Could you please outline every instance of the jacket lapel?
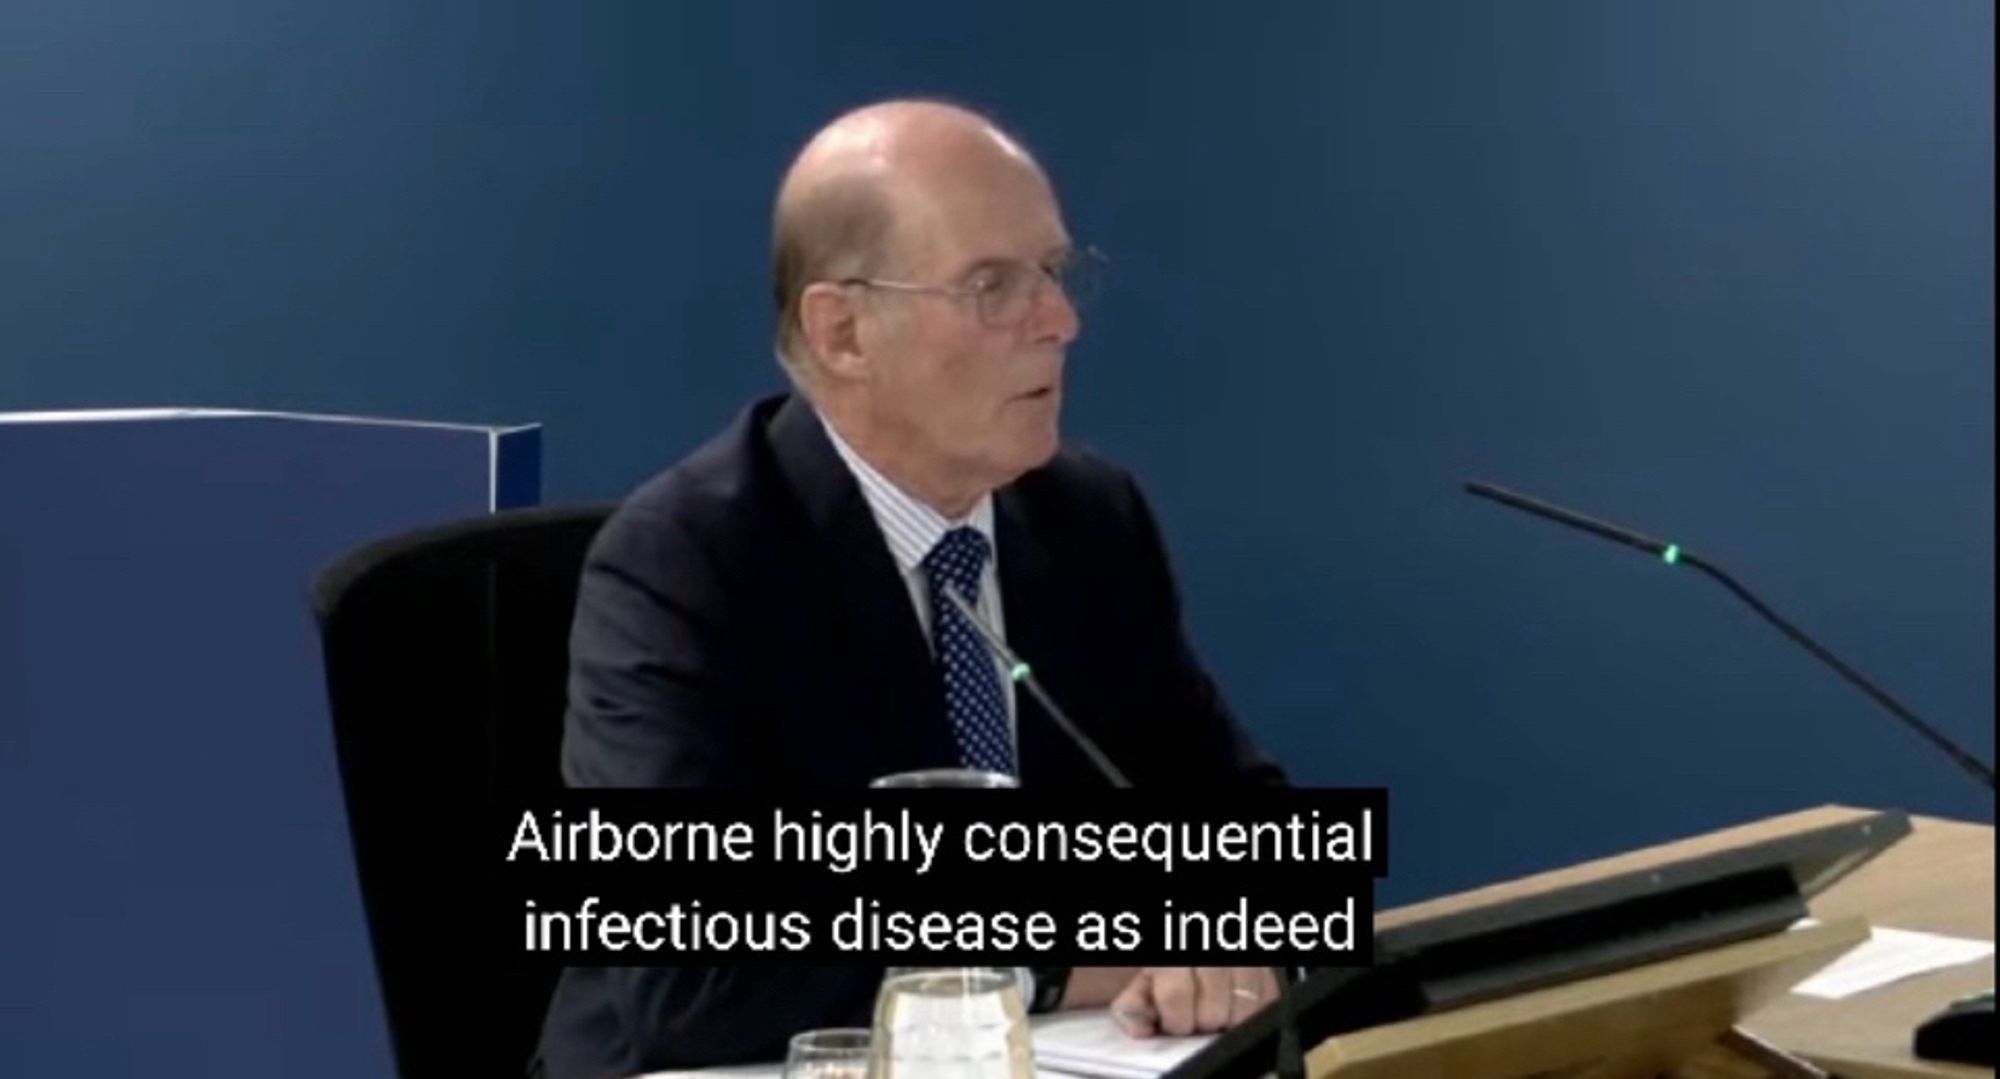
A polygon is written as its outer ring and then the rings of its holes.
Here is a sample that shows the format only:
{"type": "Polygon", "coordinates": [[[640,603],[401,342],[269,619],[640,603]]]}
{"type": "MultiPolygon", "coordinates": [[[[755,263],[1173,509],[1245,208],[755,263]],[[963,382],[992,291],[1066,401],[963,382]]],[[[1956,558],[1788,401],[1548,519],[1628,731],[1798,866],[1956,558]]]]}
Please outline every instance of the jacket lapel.
{"type": "MultiPolygon", "coordinates": [[[[1054,554],[1035,525],[1031,503],[1016,483],[998,491],[995,498],[995,527],[1006,635],[1012,651],[1033,668],[1037,680],[1078,726],[1088,728],[1085,717],[1076,714],[1079,703],[1062,688],[1082,685],[1074,675],[1083,655],[1065,617],[1064,585],[1054,554]]],[[[1016,711],[1022,782],[1039,786],[1098,785],[1102,782],[1082,752],[1071,745],[1058,726],[1024,686],[1016,686],[1016,711]]]]}
{"type": "Polygon", "coordinates": [[[951,766],[958,762],[948,727],[941,681],[920,628],[905,585],[857,482],[835,451],[811,405],[793,394],[775,412],[767,430],[774,455],[820,542],[799,545],[800,557],[820,558],[819,579],[825,582],[839,614],[834,624],[841,632],[841,640],[826,642],[828,652],[841,656],[858,694],[831,718],[857,732],[879,732],[884,738],[873,752],[897,770],[951,766]]]}

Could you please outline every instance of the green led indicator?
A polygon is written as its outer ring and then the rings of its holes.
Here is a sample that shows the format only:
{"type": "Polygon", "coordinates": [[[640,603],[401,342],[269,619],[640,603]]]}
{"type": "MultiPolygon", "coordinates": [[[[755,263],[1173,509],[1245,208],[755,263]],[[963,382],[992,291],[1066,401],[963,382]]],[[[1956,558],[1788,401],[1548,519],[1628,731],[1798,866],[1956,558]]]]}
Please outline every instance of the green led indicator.
{"type": "Polygon", "coordinates": [[[1012,668],[1010,672],[1010,677],[1013,682],[1018,683],[1023,682],[1029,677],[1030,671],[1029,665],[1025,663],[1016,663],[1012,668]]]}
{"type": "Polygon", "coordinates": [[[1677,544],[1668,544],[1660,554],[1664,562],[1670,565],[1677,564],[1680,556],[1680,549],[1677,544]]]}

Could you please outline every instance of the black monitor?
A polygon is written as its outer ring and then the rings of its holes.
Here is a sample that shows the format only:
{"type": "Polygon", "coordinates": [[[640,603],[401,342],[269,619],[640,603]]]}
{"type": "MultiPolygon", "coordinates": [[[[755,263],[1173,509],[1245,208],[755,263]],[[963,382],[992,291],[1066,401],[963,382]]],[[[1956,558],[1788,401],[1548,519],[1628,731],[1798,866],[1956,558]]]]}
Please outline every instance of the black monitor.
{"type": "MultiPolygon", "coordinates": [[[[1661,858],[1541,887],[1529,883],[1491,902],[1475,902],[1377,931],[1373,966],[1315,971],[1292,990],[1301,1044],[1307,1048],[1333,1036],[1641,965],[1784,930],[1808,914],[1805,901],[1911,832],[1907,813],[1885,811],[1800,827],[1684,855],[1662,852],[1661,858]]],[[[1225,1033],[1162,1079],[1254,1079],[1273,1070],[1281,1008],[1272,1005],[1225,1033]]]]}

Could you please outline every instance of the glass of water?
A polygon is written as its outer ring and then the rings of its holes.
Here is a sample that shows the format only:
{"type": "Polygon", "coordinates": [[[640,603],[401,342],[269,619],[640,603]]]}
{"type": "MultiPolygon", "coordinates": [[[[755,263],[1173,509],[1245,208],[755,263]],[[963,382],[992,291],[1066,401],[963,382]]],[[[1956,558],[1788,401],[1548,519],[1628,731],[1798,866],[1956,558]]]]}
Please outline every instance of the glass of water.
{"type": "Polygon", "coordinates": [[[1015,777],[1003,773],[964,768],[937,768],[893,774],[876,779],[869,785],[874,789],[1016,789],[1019,785],[1015,777]]]}
{"type": "MultiPolygon", "coordinates": [[[[1010,969],[978,967],[938,968],[890,967],[878,995],[869,1058],[868,1079],[1035,1079],[1021,975],[1010,969]]],[[[1020,783],[1010,774],[962,768],[938,768],[884,776],[870,784],[873,789],[952,789],[975,790],[1017,789],[1020,783]]]]}
{"type": "Polygon", "coordinates": [[[861,1028],[836,1028],[802,1032],[791,1039],[782,1079],[866,1079],[869,1063],[871,1031],[861,1028]]]}
{"type": "Polygon", "coordinates": [[[961,968],[891,968],[879,993],[871,1042],[868,1079],[1034,1079],[1033,1055],[1022,989],[1014,971],[1000,968],[969,967],[961,968]]]}

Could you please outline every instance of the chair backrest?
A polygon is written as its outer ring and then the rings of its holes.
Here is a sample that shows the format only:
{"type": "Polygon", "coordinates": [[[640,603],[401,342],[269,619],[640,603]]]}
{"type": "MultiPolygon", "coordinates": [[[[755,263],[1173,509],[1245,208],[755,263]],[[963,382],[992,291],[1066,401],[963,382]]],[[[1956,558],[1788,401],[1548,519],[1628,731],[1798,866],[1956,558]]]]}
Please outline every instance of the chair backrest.
{"type": "Polygon", "coordinates": [[[594,505],[507,511],[391,537],[351,553],[318,577],[311,596],[322,642],[338,760],[364,905],[398,1067],[403,1077],[523,1075],[533,1050],[557,971],[518,957],[497,933],[498,848],[492,843],[499,797],[560,789],[559,759],[571,623],[580,570],[589,544],[613,507],[594,505]]]}

